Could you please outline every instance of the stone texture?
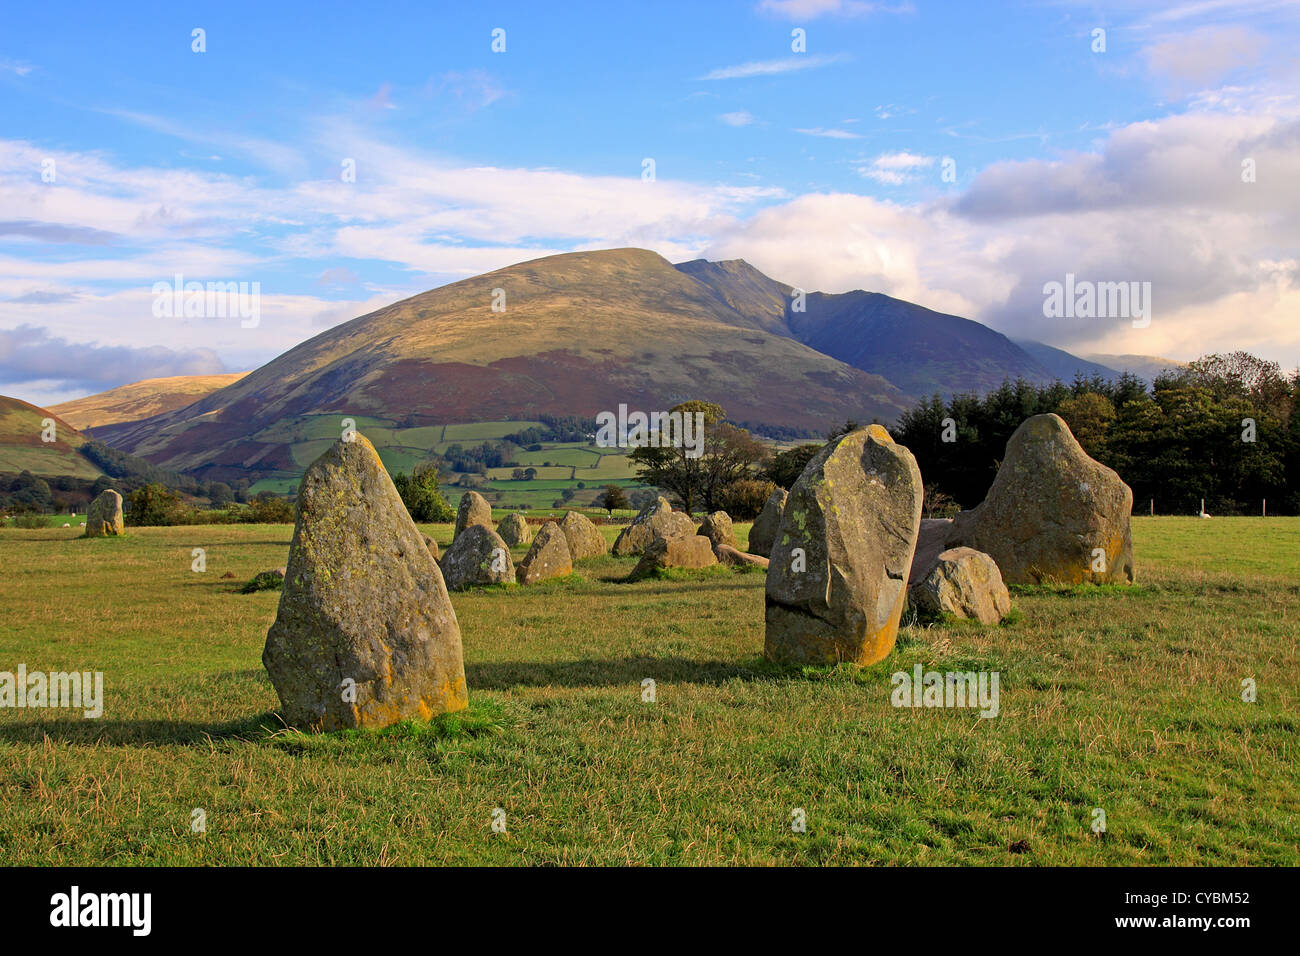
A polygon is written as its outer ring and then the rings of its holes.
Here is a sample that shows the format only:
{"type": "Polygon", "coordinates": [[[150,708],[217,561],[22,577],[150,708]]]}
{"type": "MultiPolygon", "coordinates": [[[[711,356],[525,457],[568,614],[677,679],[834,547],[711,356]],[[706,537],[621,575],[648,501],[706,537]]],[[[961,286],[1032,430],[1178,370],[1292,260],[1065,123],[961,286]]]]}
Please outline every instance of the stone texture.
{"type": "Polygon", "coordinates": [[[493,528],[490,504],[476,491],[467,491],[462,497],[459,503],[454,531],[453,540],[469,527],[476,525],[482,526],[490,530],[493,528]]]}
{"type": "Polygon", "coordinates": [[[910,588],[924,578],[937,563],[940,553],[946,549],[946,541],[952,525],[952,519],[922,519],[918,536],[917,544],[908,579],[908,587],[910,588]]]}
{"type": "Polygon", "coordinates": [[[660,496],[640,512],[628,527],[624,528],[617,538],[612,549],[615,556],[640,555],[657,537],[670,538],[683,535],[695,535],[695,525],[688,515],[682,512],[675,512],[666,498],[660,496]]]}
{"type": "Polygon", "coordinates": [[[576,561],[605,555],[609,549],[607,541],[596,525],[579,512],[568,511],[558,525],[566,539],[572,560],[576,561]]]}
{"type": "Polygon", "coordinates": [[[778,488],[773,491],[761,512],[752,525],[748,540],[749,553],[765,556],[769,556],[775,541],[789,493],[784,489],[778,488]]]}
{"type": "Polygon", "coordinates": [[[533,535],[525,518],[516,511],[506,515],[497,526],[496,532],[508,546],[513,547],[527,545],[532,541],[533,535]]]}
{"type": "Polygon", "coordinates": [[[705,517],[696,533],[709,538],[716,555],[719,547],[726,546],[739,551],[739,546],[735,537],[731,517],[724,511],[716,511],[705,517]]]}
{"type": "Polygon", "coordinates": [[[685,568],[690,569],[707,567],[718,563],[708,538],[688,532],[668,538],[656,537],[645,549],[628,580],[638,580],[660,569],[673,568],[685,568]]]}
{"type": "Polygon", "coordinates": [[[91,537],[120,535],[124,533],[124,525],[122,507],[122,496],[116,490],[106,489],[90,504],[87,514],[85,537],[91,537]]]}
{"type": "Polygon", "coordinates": [[[825,664],[848,661],[866,665],[883,659],[893,647],[906,597],[906,585],[920,525],[923,490],[919,470],[909,450],[895,443],[883,427],[875,425],[835,438],[810,462],[789,494],[767,573],[765,655],[783,663],[825,664]],[[796,549],[803,551],[803,570],[796,549]]]}
{"type": "Polygon", "coordinates": [[[469,587],[513,583],[515,579],[515,569],[507,545],[493,529],[472,523],[456,538],[443,555],[440,563],[448,589],[457,590],[469,587]]]}
{"type": "Polygon", "coordinates": [[[440,572],[369,441],[357,434],[352,442],[337,442],[308,468],[298,490],[298,513],[276,619],[268,632],[262,659],[280,698],[285,722],[306,729],[371,728],[466,708],[468,703],[459,626],[440,572]]]}
{"type": "Polygon", "coordinates": [[[749,565],[765,569],[769,568],[769,559],[761,556],[740,551],[736,548],[726,545],[721,545],[714,549],[719,563],[731,566],[749,565]]]}
{"type": "Polygon", "coordinates": [[[964,619],[973,619],[987,625],[998,624],[1010,611],[1010,596],[995,562],[989,555],[963,546],[942,551],[925,577],[909,588],[909,599],[922,617],[933,618],[948,614],[964,619]]]}
{"type": "Polygon", "coordinates": [[[1066,583],[1132,583],[1134,576],[1130,523],[1133,492],[1113,470],[1088,457],[1060,416],[1045,414],[1028,418],[1009,439],[1001,466],[985,501],[975,508],[958,514],[945,540],[948,547],[966,546],[992,556],[1006,584],[1032,584],[1047,581],[1066,583]],[[1093,552],[1101,548],[1101,561],[1093,552]]]}
{"type": "Polygon", "coordinates": [[[425,533],[422,537],[426,547],[435,561],[439,560],[440,556],[439,546],[433,538],[425,533]]]}
{"type": "Polygon", "coordinates": [[[573,572],[572,560],[565,535],[556,522],[550,521],[543,525],[534,539],[531,548],[516,569],[516,579],[519,584],[527,585],[550,578],[567,576],[573,572]]]}

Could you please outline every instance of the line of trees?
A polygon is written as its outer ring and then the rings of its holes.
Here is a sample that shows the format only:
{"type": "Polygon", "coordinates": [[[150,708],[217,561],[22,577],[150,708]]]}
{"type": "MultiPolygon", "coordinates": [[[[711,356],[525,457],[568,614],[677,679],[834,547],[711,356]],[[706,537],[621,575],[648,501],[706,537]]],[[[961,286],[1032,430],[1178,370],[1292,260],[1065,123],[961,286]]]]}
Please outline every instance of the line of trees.
{"type": "Polygon", "coordinates": [[[1134,492],[1135,511],[1145,511],[1153,499],[1156,513],[1195,513],[1203,498],[1208,512],[1227,514],[1258,514],[1266,499],[1270,513],[1300,513],[1300,373],[1284,374],[1279,365],[1243,352],[1212,354],[1158,377],[1149,391],[1141,380],[1129,374],[1114,382],[1098,377],[1042,386],[1023,381],[1009,382],[984,396],[956,395],[946,401],[937,395],[903,414],[892,435],[914,453],[930,496],[947,495],[967,509],[982,501],[995,476],[1009,437],[1027,417],[1052,411],[1064,419],[1089,455],[1117,471],[1134,492]]]}

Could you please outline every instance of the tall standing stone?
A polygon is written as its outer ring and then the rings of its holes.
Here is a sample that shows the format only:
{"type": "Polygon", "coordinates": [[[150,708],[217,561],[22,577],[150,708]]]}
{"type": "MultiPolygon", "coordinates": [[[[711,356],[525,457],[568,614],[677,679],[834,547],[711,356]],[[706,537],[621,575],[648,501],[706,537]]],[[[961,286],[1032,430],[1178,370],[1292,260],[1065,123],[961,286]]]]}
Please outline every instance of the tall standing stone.
{"type": "Polygon", "coordinates": [[[788,491],[778,487],[772,492],[759,515],[755,520],[751,528],[748,539],[748,552],[762,556],[770,556],[788,497],[788,491]]]}
{"type": "Polygon", "coordinates": [[[1089,457],[1072,434],[1065,421],[1053,413],[1029,417],[1008,440],[1002,464],[984,502],[957,515],[946,537],[946,547],[966,546],[992,556],[1006,584],[1032,584],[1047,581],[1066,583],[1132,583],[1134,574],[1130,523],[1133,493],[1116,472],[1089,457]]]}
{"type": "Polygon", "coordinates": [[[829,664],[845,661],[868,665],[884,658],[893,647],[906,597],[906,586],[921,518],[923,490],[919,470],[910,451],[894,442],[883,427],[874,425],[835,438],[809,463],[789,495],[772,553],[766,581],[766,656],[782,663],[829,664]]]}
{"type": "Polygon", "coordinates": [[[468,703],[459,626],[439,569],[370,442],[357,433],[352,441],[337,441],[306,470],[299,488],[297,518],[276,619],[268,632],[262,659],[280,698],[285,722],[305,729],[380,728],[405,719],[426,719],[441,713],[464,709],[468,703]]]}
{"type": "Polygon", "coordinates": [[[470,526],[477,525],[493,530],[490,504],[477,491],[466,491],[459,502],[453,538],[457,537],[470,526]]]}
{"type": "Polygon", "coordinates": [[[121,494],[112,489],[105,489],[90,505],[87,514],[85,536],[90,537],[123,535],[124,526],[121,494]]]}

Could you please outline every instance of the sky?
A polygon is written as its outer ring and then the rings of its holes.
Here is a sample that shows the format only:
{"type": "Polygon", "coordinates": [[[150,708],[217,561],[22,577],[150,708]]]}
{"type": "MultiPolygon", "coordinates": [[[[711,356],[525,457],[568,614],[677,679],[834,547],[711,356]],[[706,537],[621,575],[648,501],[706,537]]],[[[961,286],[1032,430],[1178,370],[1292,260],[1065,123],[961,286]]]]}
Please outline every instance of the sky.
{"type": "Polygon", "coordinates": [[[10,5],[0,28],[0,392],[45,405],[148,377],[249,370],[331,326],[438,285],[550,253],[631,246],[653,249],[670,260],[743,258],[772,277],[807,291],[879,291],[1079,353],[1140,354],[1183,359],[1242,348],[1293,369],[1300,360],[1300,4],[1294,0],[1198,0],[1176,3],[747,0],[703,3],[377,3],[60,4],[57,17],[37,5],[10,5]],[[1044,315],[1045,283],[1078,281],[1151,283],[1151,319],[1044,315]],[[258,283],[259,319],[156,315],[154,285],[182,281],[258,283]]]}

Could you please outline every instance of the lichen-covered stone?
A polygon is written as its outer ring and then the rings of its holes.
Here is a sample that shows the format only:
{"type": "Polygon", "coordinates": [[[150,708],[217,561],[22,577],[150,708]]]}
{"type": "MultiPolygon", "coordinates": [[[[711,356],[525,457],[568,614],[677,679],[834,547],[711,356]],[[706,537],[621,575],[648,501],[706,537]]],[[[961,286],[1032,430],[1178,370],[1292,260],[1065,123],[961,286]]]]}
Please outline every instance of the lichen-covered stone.
{"type": "Polygon", "coordinates": [[[280,698],[285,722],[304,729],[374,728],[465,708],[468,703],[459,626],[440,572],[370,442],[358,434],[352,441],[338,441],[306,470],[298,490],[298,513],[276,619],[268,632],[262,659],[280,698]]]}
{"type": "Polygon", "coordinates": [[[784,488],[777,488],[772,492],[759,515],[755,520],[751,528],[748,539],[748,547],[749,553],[767,556],[771,554],[789,493],[784,488]]]}
{"type": "Polygon", "coordinates": [[[873,425],[836,438],[812,459],[791,491],[782,518],[767,574],[765,652],[769,658],[782,663],[821,664],[847,661],[868,665],[884,658],[893,647],[906,597],[906,583],[919,530],[923,491],[919,470],[909,450],[895,443],[884,428],[873,425]]]}
{"type": "Polygon", "coordinates": [[[124,531],[124,526],[121,494],[112,489],[106,489],[90,504],[87,514],[85,537],[111,536],[122,535],[124,531]]]}
{"type": "Polygon", "coordinates": [[[527,585],[550,578],[567,576],[573,572],[572,560],[564,533],[556,522],[548,521],[542,526],[533,540],[531,548],[516,568],[516,579],[519,584],[527,585]]]}
{"type": "Polygon", "coordinates": [[[1028,418],[1009,439],[1001,466],[986,499],[974,509],[958,513],[946,538],[947,547],[967,546],[992,556],[1006,584],[1031,584],[1049,581],[1065,583],[1132,583],[1134,576],[1130,522],[1133,493],[1116,472],[1087,456],[1063,419],[1052,413],[1028,418]]]}
{"type": "Polygon", "coordinates": [[[710,539],[715,555],[720,547],[725,546],[735,549],[739,551],[738,543],[735,537],[731,517],[724,511],[718,510],[706,516],[696,533],[710,539]]]}
{"type": "Polygon", "coordinates": [[[441,558],[441,567],[448,589],[457,590],[469,587],[514,583],[515,569],[507,545],[493,529],[472,523],[456,538],[441,558]]]}
{"type": "Polygon", "coordinates": [[[998,624],[1010,611],[1010,596],[995,561],[988,555],[963,546],[942,551],[927,574],[909,589],[909,599],[922,618],[935,618],[947,614],[962,619],[973,619],[987,625],[998,624]]]}
{"type": "Polygon", "coordinates": [[[645,547],[640,559],[630,575],[628,580],[637,580],[647,576],[658,570],[669,568],[697,569],[718,564],[710,539],[690,532],[668,538],[658,537],[645,547]]]}
{"type": "Polygon", "coordinates": [[[609,549],[608,543],[598,527],[585,516],[578,512],[568,511],[558,524],[566,539],[572,560],[576,561],[605,555],[609,549]]]}
{"type": "Polygon", "coordinates": [[[670,538],[683,535],[695,535],[695,525],[687,514],[674,511],[666,498],[660,496],[652,503],[646,506],[618,536],[612,549],[615,556],[627,556],[642,554],[647,546],[657,538],[670,538]]]}
{"type": "Polygon", "coordinates": [[[506,515],[497,526],[496,532],[508,546],[513,547],[527,545],[532,541],[533,535],[525,518],[517,512],[513,512],[506,515]]]}
{"type": "Polygon", "coordinates": [[[490,504],[477,491],[466,491],[459,502],[453,536],[453,540],[469,527],[475,525],[479,525],[491,530],[493,529],[491,510],[490,504]]]}

